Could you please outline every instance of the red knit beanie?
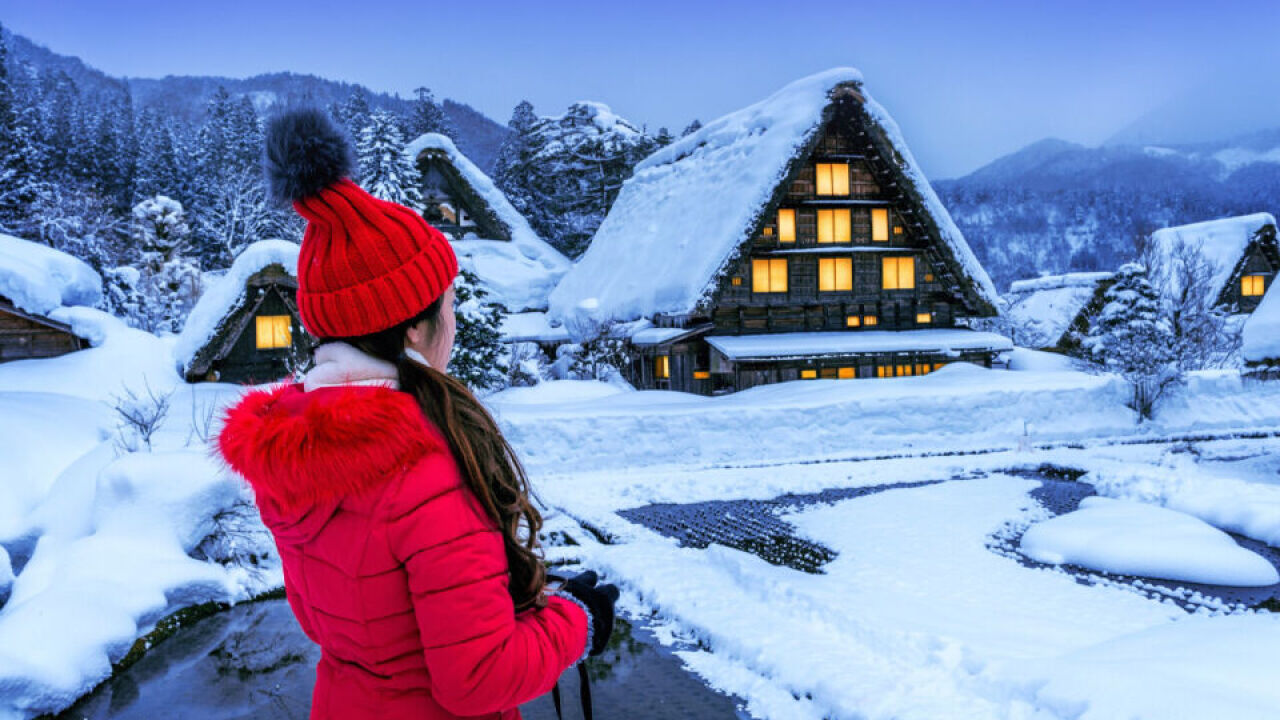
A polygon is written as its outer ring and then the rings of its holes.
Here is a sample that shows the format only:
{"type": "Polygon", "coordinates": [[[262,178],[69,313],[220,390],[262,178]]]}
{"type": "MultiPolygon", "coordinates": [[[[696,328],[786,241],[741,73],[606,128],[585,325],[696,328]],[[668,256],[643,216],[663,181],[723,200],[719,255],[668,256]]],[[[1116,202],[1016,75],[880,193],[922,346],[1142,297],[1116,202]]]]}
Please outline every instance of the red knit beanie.
{"type": "Polygon", "coordinates": [[[291,202],[296,211],[307,220],[298,261],[298,307],[305,328],[319,339],[362,336],[390,328],[420,313],[444,293],[458,272],[457,259],[447,239],[416,212],[401,205],[373,197],[349,179],[353,165],[348,144],[324,113],[312,109],[287,112],[273,120],[267,132],[267,164],[269,180],[274,196],[291,202]]]}

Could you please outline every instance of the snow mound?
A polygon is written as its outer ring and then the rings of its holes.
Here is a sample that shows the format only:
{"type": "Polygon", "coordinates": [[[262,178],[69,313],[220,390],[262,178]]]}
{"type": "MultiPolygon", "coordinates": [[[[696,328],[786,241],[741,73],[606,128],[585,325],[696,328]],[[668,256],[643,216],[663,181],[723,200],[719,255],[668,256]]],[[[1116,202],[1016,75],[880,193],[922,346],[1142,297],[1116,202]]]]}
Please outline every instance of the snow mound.
{"type": "Polygon", "coordinates": [[[1210,296],[1216,297],[1222,290],[1256,233],[1266,225],[1276,225],[1273,214],[1263,212],[1248,215],[1225,218],[1157,230],[1151,237],[1154,254],[1152,273],[1153,280],[1164,295],[1170,298],[1178,294],[1176,249],[1181,245],[1198,247],[1212,268],[1212,277],[1207,289],[1210,296]]]}
{"type": "Polygon", "coordinates": [[[486,398],[487,402],[496,405],[527,405],[572,403],[608,397],[627,392],[624,388],[604,382],[592,380],[551,380],[527,387],[514,387],[492,394],[486,398]]]}
{"type": "Polygon", "coordinates": [[[1081,311],[1094,295],[1099,283],[1111,277],[1111,273],[1100,272],[1096,273],[1073,273],[1012,282],[1009,294],[1005,296],[1008,306],[1005,314],[1014,330],[1016,344],[1034,348],[1050,347],[1056,345],[1081,311]]]}
{"type": "Polygon", "coordinates": [[[505,315],[500,326],[500,333],[504,342],[566,342],[570,339],[567,330],[561,326],[552,327],[546,312],[525,312],[505,315]]]}
{"type": "Polygon", "coordinates": [[[1105,572],[1208,584],[1250,587],[1268,586],[1280,582],[1280,573],[1263,557],[1238,545],[1229,535],[1190,515],[1156,506],[1102,497],[1091,497],[1081,501],[1079,510],[1033,525],[1021,539],[1021,551],[1032,559],[1049,564],[1070,564],[1105,572]]]}
{"type": "Polygon", "coordinates": [[[102,280],[89,265],[74,257],[49,247],[0,233],[0,296],[7,298],[19,309],[33,314],[46,315],[58,307],[75,305],[94,306],[100,301],[102,294],[102,280]]]}
{"type": "Polygon", "coordinates": [[[272,239],[255,242],[238,255],[229,270],[206,289],[192,310],[173,348],[173,358],[184,372],[196,353],[210,341],[221,323],[243,298],[247,282],[250,277],[272,265],[281,265],[289,275],[296,277],[299,245],[290,241],[272,239]]]}
{"type": "Polygon", "coordinates": [[[1280,293],[1273,289],[1265,295],[1262,301],[1246,321],[1243,327],[1241,352],[1245,360],[1251,362],[1280,361],[1280,293]]]}

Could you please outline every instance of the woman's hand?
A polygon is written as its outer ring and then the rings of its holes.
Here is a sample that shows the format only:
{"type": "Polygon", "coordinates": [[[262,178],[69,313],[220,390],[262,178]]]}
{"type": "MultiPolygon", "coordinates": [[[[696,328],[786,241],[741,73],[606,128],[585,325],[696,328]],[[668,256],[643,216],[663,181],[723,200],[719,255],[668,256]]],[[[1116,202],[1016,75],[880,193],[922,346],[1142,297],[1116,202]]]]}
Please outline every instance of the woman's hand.
{"type": "Polygon", "coordinates": [[[563,582],[560,591],[571,595],[587,608],[590,615],[592,626],[592,640],[589,656],[596,656],[603,653],[613,629],[615,612],[615,604],[619,596],[618,588],[611,584],[597,585],[598,577],[594,571],[586,571],[563,582]]]}

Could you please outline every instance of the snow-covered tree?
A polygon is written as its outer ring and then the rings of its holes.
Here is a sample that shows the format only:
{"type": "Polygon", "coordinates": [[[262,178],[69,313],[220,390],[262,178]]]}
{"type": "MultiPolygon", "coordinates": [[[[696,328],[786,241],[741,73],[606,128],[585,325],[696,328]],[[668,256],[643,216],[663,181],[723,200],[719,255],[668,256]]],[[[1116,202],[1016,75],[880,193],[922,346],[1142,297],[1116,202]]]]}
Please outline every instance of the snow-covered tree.
{"type": "Polygon", "coordinates": [[[695,119],[682,131],[681,137],[686,136],[698,131],[702,128],[702,124],[699,120],[695,119]]]}
{"type": "Polygon", "coordinates": [[[136,197],[143,198],[164,195],[181,200],[186,197],[189,184],[180,159],[177,144],[171,124],[156,111],[150,110],[140,115],[137,123],[138,151],[133,187],[136,197]]]}
{"type": "Polygon", "coordinates": [[[1117,271],[1115,281],[1105,292],[1103,307],[1096,317],[1092,318],[1088,334],[1081,346],[1091,359],[1128,380],[1133,388],[1131,406],[1144,418],[1149,418],[1156,402],[1165,389],[1178,380],[1174,333],[1161,307],[1159,297],[1148,279],[1145,267],[1136,263],[1127,263],[1117,271]]]}
{"type": "Polygon", "coordinates": [[[349,136],[353,138],[358,138],[363,128],[369,125],[371,112],[371,108],[367,92],[362,87],[356,87],[344,102],[337,104],[331,108],[333,117],[346,129],[349,136]]]}
{"type": "Polygon", "coordinates": [[[506,381],[509,369],[506,353],[501,342],[500,326],[504,315],[501,307],[486,300],[488,294],[480,285],[477,277],[467,269],[461,269],[455,282],[457,328],[455,342],[449,366],[449,373],[476,391],[490,391],[502,387],[506,381]]]}
{"type": "Polygon", "coordinates": [[[421,191],[421,176],[416,164],[404,154],[405,142],[400,130],[397,117],[390,112],[379,110],[370,115],[369,125],[362,129],[356,149],[360,175],[360,183],[368,192],[376,197],[401,204],[420,211],[423,203],[421,191]]]}
{"type": "Polygon", "coordinates": [[[34,205],[48,188],[41,178],[42,167],[41,144],[36,132],[38,117],[33,107],[19,101],[10,80],[7,48],[2,38],[3,29],[0,25],[0,230],[11,233],[27,235],[34,205]]]}
{"type": "Polygon", "coordinates": [[[241,168],[223,173],[219,184],[205,188],[194,224],[197,253],[209,267],[228,267],[233,259],[249,245],[259,240],[280,237],[300,237],[301,220],[292,211],[279,208],[272,204],[260,173],[255,169],[241,168]]]}
{"type": "Polygon", "coordinates": [[[456,139],[458,133],[444,112],[442,105],[437,103],[431,90],[425,87],[420,87],[414,90],[416,97],[408,123],[409,137],[415,138],[428,133],[439,133],[456,139]]]}
{"type": "Polygon", "coordinates": [[[1217,295],[1214,291],[1215,266],[1198,243],[1179,242],[1165,255],[1159,255],[1149,244],[1143,251],[1158,285],[1167,289],[1161,306],[1174,337],[1174,354],[1181,371],[1221,368],[1232,361],[1239,347],[1239,333],[1232,331],[1229,311],[1217,306],[1217,295]]]}
{"type": "Polygon", "coordinates": [[[182,204],[166,196],[157,196],[138,203],[133,209],[130,233],[138,252],[136,264],[111,269],[106,275],[106,303],[110,310],[123,316],[131,324],[151,332],[175,333],[179,331],[201,291],[201,276],[198,263],[184,254],[190,234],[182,204]]]}
{"type": "Polygon", "coordinates": [[[659,148],[664,147],[671,144],[675,139],[674,137],[666,127],[660,127],[654,138],[655,145],[659,148]]]}

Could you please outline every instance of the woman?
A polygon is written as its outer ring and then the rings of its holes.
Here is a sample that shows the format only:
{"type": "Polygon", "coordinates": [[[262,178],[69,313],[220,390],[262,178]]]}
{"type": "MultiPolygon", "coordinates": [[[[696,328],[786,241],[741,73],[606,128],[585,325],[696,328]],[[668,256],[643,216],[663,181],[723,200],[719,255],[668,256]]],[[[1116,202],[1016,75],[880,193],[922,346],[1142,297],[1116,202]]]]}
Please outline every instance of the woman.
{"type": "Polygon", "coordinates": [[[350,181],[349,148],[322,112],[295,111],[276,119],[268,130],[267,163],[272,189],[308,220],[299,258],[297,305],[304,324],[320,340],[315,366],[302,383],[251,392],[228,412],[218,443],[225,461],[252,484],[262,518],[272,532],[281,556],[288,600],[305,633],[323,648],[310,717],[439,720],[463,717],[519,718],[518,705],[549,691],[564,669],[603,649],[612,628],[616,587],[595,585],[594,574],[583,574],[549,595],[536,540],[542,518],[530,501],[527,478],[491,416],[465,387],[445,373],[454,337],[453,288],[458,263],[446,239],[412,210],[374,198],[350,181]]]}

